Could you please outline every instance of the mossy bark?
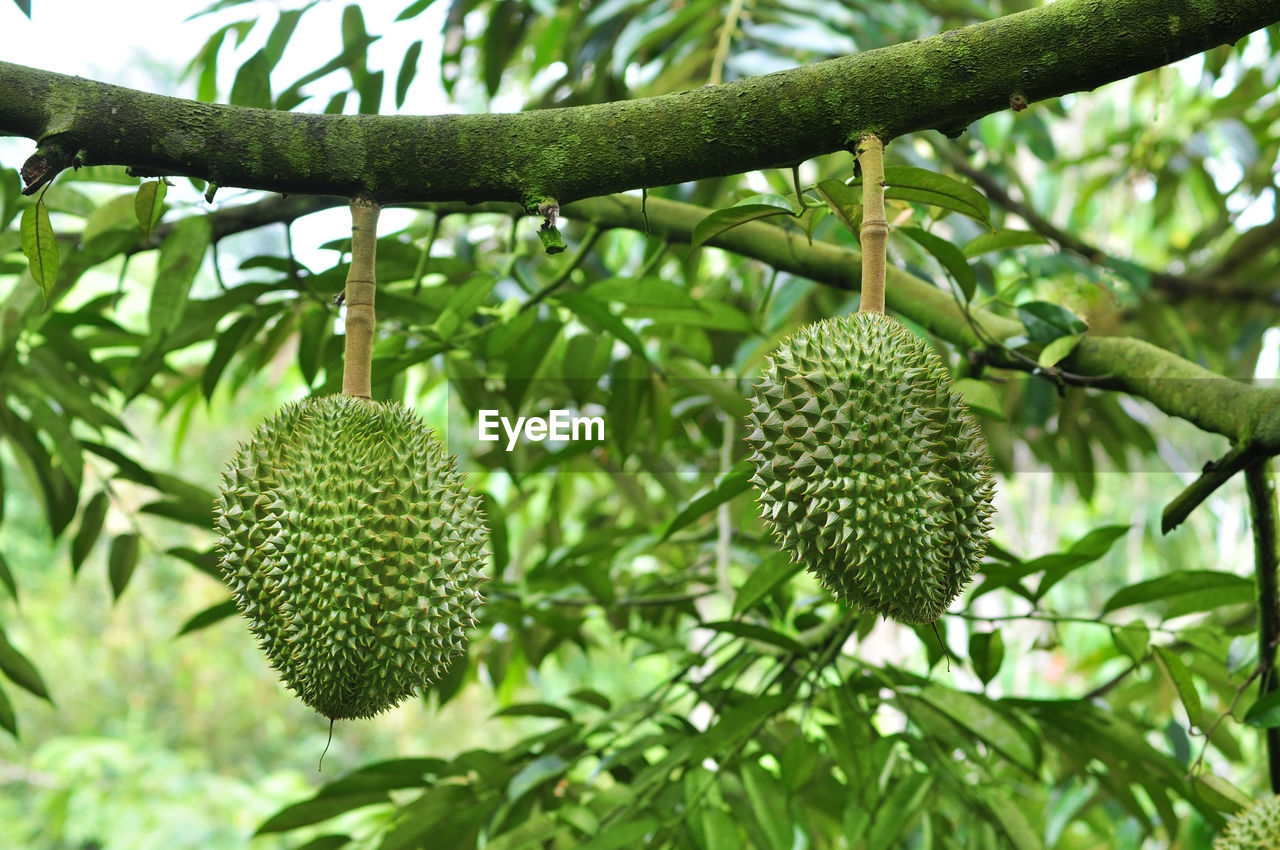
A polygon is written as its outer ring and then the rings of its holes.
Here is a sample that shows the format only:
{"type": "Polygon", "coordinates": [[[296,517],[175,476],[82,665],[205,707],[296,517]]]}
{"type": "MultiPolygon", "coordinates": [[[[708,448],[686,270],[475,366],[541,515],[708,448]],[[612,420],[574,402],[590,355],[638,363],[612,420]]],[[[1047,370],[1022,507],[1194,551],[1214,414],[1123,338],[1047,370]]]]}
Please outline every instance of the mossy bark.
{"type": "Polygon", "coordinates": [[[1119,80],[1235,40],[1280,19],[1278,0],[1061,0],[1052,4],[928,38],[763,76],[654,98],[512,114],[417,116],[313,115],[207,104],[156,95],[0,62],[0,132],[36,139],[49,163],[75,156],[86,164],[123,164],[143,173],[193,176],[224,186],[349,197],[365,190],[381,203],[413,201],[516,201],[530,211],[549,196],[564,204],[578,199],[794,163],[846,148],[868,131],[886,140],[917,130],[938,129],[954,134],[985,114],[1119,80]]]}
{"type": "MultiPolygon", "coordinates": [[[[1094,379],[1099,388],[1122,391],[1149,400],[1163,412],[1267,453],[1280,453],[1280,389],[1250,385],[1224,377],[1141,339],[1086,336],[1061,366],[1071,372],[1094,379]]],[[[809,243],[804,234],[764,222],[749,222],[714,236],[706,244],[760,260],[780,270],[845,289],[857,290],[863,261],[859,252],[820,242],[809,243]]],[[[974,329],[979,326],[987,337],[1003,340],[1026,333],[1020,321],[978,309],[968,319],[952,294],[891,265],[886,268],[886,307],[962,348],[982,352],[987,345],[974,329]]],[[[615,196],[578,202],[561,209],[566,217],[586,219],[601,227],[628,227],[678,242],[688,242],[695,226],[709,211],[701,207],[650,197],[647,201],[647,222],[638,197],[615,196]]]]}

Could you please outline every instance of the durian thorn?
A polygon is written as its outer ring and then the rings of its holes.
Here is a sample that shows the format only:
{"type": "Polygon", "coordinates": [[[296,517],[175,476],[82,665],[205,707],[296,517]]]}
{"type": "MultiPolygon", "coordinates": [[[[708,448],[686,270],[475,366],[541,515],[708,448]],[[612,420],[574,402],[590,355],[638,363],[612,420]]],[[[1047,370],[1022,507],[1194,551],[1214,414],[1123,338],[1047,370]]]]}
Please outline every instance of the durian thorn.
{"type": "Polygon", "coordinates": [[[343,394],[367,399],[371,399],[371,364],[376,321],[374,305],[376,284],[375,270],[377,227],[380,206],[364,193],[353,198],[350,205],[352,220],[352,242],[351,261],[344,291],[346,305],[343,386],[343,394]]]}
{"type": "Polygon", "coordinates": [[[885,268],[888,227],[884,209],[884,172],[883,157],[884,143],[875,133],[866,133],[859,137],[856,151],[863,178],[863,219],[860,238],[862,255],[860,312],[885,313],[885,268]]]}

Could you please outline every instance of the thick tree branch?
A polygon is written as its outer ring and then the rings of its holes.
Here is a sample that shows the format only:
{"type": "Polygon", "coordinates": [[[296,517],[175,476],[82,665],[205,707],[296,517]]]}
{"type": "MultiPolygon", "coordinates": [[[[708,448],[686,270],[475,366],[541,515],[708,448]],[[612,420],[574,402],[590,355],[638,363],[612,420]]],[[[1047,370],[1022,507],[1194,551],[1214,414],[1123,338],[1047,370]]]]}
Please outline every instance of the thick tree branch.
{"type": "Polygon", "coordinates": [[[41,160],[127,165],[139,172],[193,176],[213,183],[293,194],[331,194],[350,198],[366,190],[379,202],[515,200],[530,211],[549,198],[560,202],[792,163],[850,147],[859,135],[870,131],[886,139],[929,128],[957,134],[975,119],[1010,106],[1090,89],[1232,42],[1280,19],[1280,0],[1061,0],[1052,4],[928,38],[768,75],[656,98],[513,114],[420,116],[311,115],[196,103],[0,62],[0,132],[37,139],[41,160]]]}
{"type": "MultiPolygon", "coordinates": [[[[1260,461],[1246,468],[1245,480],[1252,514],[1255,561],[1259,598],[1259,700],[1280,689],[1280,680],[1275,665],[1277,645],[1280,640],[1280,588],[1277,584],[1277,572],[1280,567],[1280,526],[1272,464],[1268,461],[1260,461]]],[[[1280,729],[1269,727],[1266,731],[1267,758],[1272,793],[1280,793],[1280,729]]]]}
{"type": "MultiPolygon", "coordinates": [[[[1097,379],[1093,385],[1145,398],[1167,414],[1185,419],[1203,429],[1229,437],[1235,443],[1251,446],[1264,457],[1280,453],[1280,390],[1241,383],[1213,372],[1147,342],[1134,338],[1085,336],[1062,365],[1072,373],[1097,379]]],[[[804,234],[764,222],[749,222],[714,236],[707,244],[753,258],[790,273],[846,289],[855,290],[862,266],[859,252],[816,241],[810,244],[804,234]]],[[[886,306],[964,349],[987,350],[988,339],[1003,340],[1026,332],[1020,321],[981,310],[974,311],[971,322],[951,294],[891,265],[886,270],[886,306]],[[973,325],[982,329],[981,338],[973,325]]],[[[639,197],[615,196],[578,202],[563,209],[564,216],[587,219],[599,225],[645,229],[639,197]]],[[[650,233],[677,242],[688,241],[696,224],[711,211],[704,208],[650,197],[647,202],[650,233]]]]}

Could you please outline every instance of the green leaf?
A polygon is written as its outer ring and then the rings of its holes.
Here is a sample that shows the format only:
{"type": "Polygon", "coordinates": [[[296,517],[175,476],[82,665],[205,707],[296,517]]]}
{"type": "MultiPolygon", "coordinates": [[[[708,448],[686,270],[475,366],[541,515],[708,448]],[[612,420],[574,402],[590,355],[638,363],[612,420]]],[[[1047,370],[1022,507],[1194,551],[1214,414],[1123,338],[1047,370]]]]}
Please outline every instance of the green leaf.
{"type": "Polygon", "coordinates": [[[212,234],[210,221],[207,216],[196,214],[178,221],[161,244],[155,279],[149,309],[149,335],[153,341],[160,341],[180,324],[192,284],[210,243],[212,234]]]}
{"type": "Polygon", "coordinates": [[[792,819],[787,808],[788,795],[786,790],[776,779],[757,764],[748,762],[742,765],[740,771],[745,789],[755,818],[773,850],[791,850],[793,841],[792,819]]]}
{"type": "Polygon", "coordinates": [[[139,536],[133,532],[119,535],[113,539],[108,556],[108,573],[114,599],[118,599],[124,590],[136,567],[139,553],[139,536]]]}
{"type": "Polygon", "coordinates": [[[50,702],[52,700],[40,675],[36,669],[26,657],[10,644],[3,628],[0,626],[0,669],[11,681],[33,694],[50,702]]]}
{"type": "Polygon", "coordinates": [[[408,20],[419,15],[431,6],[434,0],[416,0],[399,12],[395,20],[397,22],[408,20]]]}
{"type": "Polygon", "coordinates": [[[953,385],[953,390],[961,395],[965,405],[974,410],[999,421],[1006,421],[1003,406],[995,390],[989,383],[971,378],[962,378],[955,381],[953,385]]]}
{"type": "Polygon", "coordinates": [[[41,290],[46,302],[56,282],[59,263],[59,255],[47,208],[42,201],[23,209],[20,224],[22,250],[28,261],[31,275],[41,290]]]}
{"type": "Polygon", "coordinates": [[[167,192],[167,184],[164,179],[144,182],[140,185],[134,199],[134,209],[137,220],[142,229],[143,240],[149,243],[153,228],[160,220],[164,211],[164,202],[167,192]]]}
{"type": "Polygon", "coordinates": [[[750,609],[779,585],[787,581],[802,569],[801,565],[793,561],[783,553],[774,553],[749,572],[747,577],[735,595],[733,609],[734,616],[738,616],[750,609]]]}
{"type": "Polygon", "coordinates": [[[983,233],[968,241],[962,250],[965,257],[970,259],[986,253],[1029,245],[1047,244],[1047,240],[1039,234],[1028,231],[1012,229],[983,233]]]}
{"type": "Polygon", "coordinates": [[[1106,554],[1114,543],[1128,532],[1129,525],[1112,525],[1094,529],[1078,540],[1065,552],[1043,556],[1026,563],[1024,567],[1032,572],[1043,571],[1043,576],[1034,596],[1034,600],[1038,601],[1054,586],[1071,573],[1086,565],[1094,562],[1106,554]]]}
{"type": "Polygon", "coordinates": [[[522,798],[535,788],[551,780],[559,778],[570,767],[570,763],[555,755],[547,755],[532,760],[511,778],[507,786],[506,800],[514,803],[522,798]]]}
{"type": "Polygon", "coordinates": [[[1118,650],[1131,659],[1136,663],[1140,663],[1145,659],[1150,641],[1150,632],[1145,623],[1140,620],[1136,620],[1124,626],[1112,627],[1111,631],[1112,639],[1118,650]]]}
{"type": "Polygon", "coordinates": [[[874,814],[874,820],[866,847],[871,848],[885,848],[901,846],[898,841],[912,826],[921,815],[924,802],[932,783],[931,776],[923,773],[911,773],[896,782],[888,794],[883,797],[874,814]]]}
{"type": "Polygon", "coordinates": [[[996,823],[1016,850],[1043,850],[1045,845],[1026,817],[1021,806],[1011,797],[999,789],[989,789],[979,785],[974,788],[995,817],[996,823]]]}
{"type": "Polygon", "coordinates": [[[490,274],[475,274],[451,294],[442,311],[430,328],[441,340],[449,340],[464,321],[472,316],[498,283],[498,276],[490,274]]]}
{"type": "Polygon", "coordinates": [[[568,308],[591,330],[610,334],[627,345],[639,358],[649,359],[643,343],[638,336],[597,297],[593,287],[588,293],[563,293],[555,297],[555,301],[568,308]]]}
{"type": "Polygon", "coordinates": [[[210,401],[219,380],[233,356],[240,350],[245,338],[258,330],[265,320],[266,316],[242,316],[219,335],[212,356],[201,373],[201,390],[206,400],[210,401]]]}
{"type": "Polygon", "coordinates": [[[805,646],[793,638],[772,629],[760,625],[734,620],[723,620],[702,623],[700,627],[723,633],[731,634],[771,645],[798,656],[803,655],[807,652],[805,646]]]}
{"type": "Polygon", "coordinates": [[[403,56],[395,87],[395,104],[397,109],[402,108],[409,88],[417,72],[417,67],[423,44],[420,39],[411,44],[403,56]]]}
{"type": "Polygon", "coordinates": [[[0,686],[0,726],[7,730],[16,738],[17,734],[16,715],[9,699],[4,689],[0,686]]]}
{"type": "Polygon", "coordinates": [[[1280,691],[1273,691],[1254,702],[1245,713],[1244,722],[1250,725],[1261,728],[1271,728],[1280,727],[1280,691]]]}
{"type": "Polygon", "coordinates": [[[1190,724],[1197,725],[1201,722],[1202,704],[1189,671],[1177,653],[1164,646],[1155,646],[1154,651],[1156,659],[1174,686],[1182,702],[1190,724]]]}
{"type": "Polygon", "coordinates": [[[1202,773],[1194,778],[1194,788],[1197,796],[1211,807],[1219,811],[1232,814],[1248,806],[1253,802],[1252,798],[1227,780],[1212,774],[1202,773]]]}
{"type": "MultiPolygon", "coordinates": [[[[6,588],[10,596],[16,601],[18,600],[17,586],[16,582],[5,557],[0,552],[0,581],[6,588]]],[[[0,500],[4,495],[0,492],[0,500]]]]}
{"type": "Polygon", "coordinates": [[[990,632],[979,632],[971,634],[969,640],[969,655],[976,674],[986,686],[997,676],[1004,657],[1002,633],[997,630],[990,632]]]}
{"type": "Polygon", "coordinates": [[[184,623],[175,636],[179,636],[202,629],[236,614],[238,610],[233,600],[228,599],[208,607],[192,616],[184,623]]]}
{"type": "Polygon", "coordinates": [[[722,233],[744,223],[778,215],[795,216],[792,209],[771,204],[751,203],[717,210],[704,217],[693,229],[689,249],[695,249],[722,233]]]}
{"type": "Polygon", "coordinates": [[[301,9],[285,10],[279,12],[279,16],[262,51],[269,71],[273,70],[279,62],[293,35],[306,7],[301,9]]]}
{"type": "Polygon", "coordinates": [[[557,719],[567,721],[572,719],[572,714],[561,707],[546,703],[523,703],[506,707],[494,713],[492,717],[536,717],[557,719]]]}
{"type": "Polygon", "coordinates": [[[338,850],[350,844],[352,840],[350,836],[339,834],[327,834],[315,838],[296,848],[296,850],[338,850]]]}
{"type": "Polygon", "coordinates": [[[660,825],[656,818],[646,816],[634,821],[621,823],[606,829],[591,840],[579,845],[577,850],[622,850],[622,848],[630,848],[646,846],[643,840],[646,835],[658,829],[660,825]]]}
{"type": "Polygon", "coordinates": [[[1048,343],[1042,350],[1037,359],[1038,365],[1043,368],[1050,368],[1056,365],[1070,354],[1084,337],[1084,334],[1072,334],[1059,337],[1048,343]]]}
{"type": "Polygon", "coordinates": [[[1079,334],[1087,330],[1087,324],[1068,309],[1052,302],[1040,301],[1031,301],[1018,306],[1019,318],[1027,329],[1030,340],[1040,343],[1048,343],[1060,337],[1079,334]]]}
{"type": "Polygon", "coordinates": [[[820,182],[815,186],[815,190],[830,209],[840,220],[849,232],[857,239],[860,235],[860,226],[862,214],[861,194],[859,190],[839,180],[828,179],[820,182]]]}
{"type": "Polygon", "coordinates": [[[696,393],[703,393],[712,399],[716,405],[728,415],[737,419],[744,417],[751,409],[751,405],[737,384],[718,375],[713,374],[705,364],[691,358],[683,357],[673,357],[664,364],[668,378],[674,383],[682,385],[696,393]]]}
{"type": "Polygon", "coordinates": [[[386,792],[363,792],[343,795],[320,796],[285,807],[259,826],[255,835],[286,831],[320,822],[355,809],[376,804],[389,802],[390,799],[386,792]]]}
{"type": "Polygon", "coordinates": [[[958,212],[986,224],[989,220],[989,202],[980,192],[965,184],[939,173],[912,166],[889,166],[885,168],[886,197],[923,203],[958,212]]]}
{"type": "Polygon", "coordinates": [[[704,490],[696,496],[666,525],[658,542],[668,540],[671,535],[687,526],[724,503],[730,501],[750,488],[750,480],[754,474],[754,468],[749,461],[744,460],[738,462],[732,469],[720,476],[714,485],[704,490]]]}
{"type": "Polygon", "coordinates": [[[702,806],[698,809],[701,819],[701,825],[705,843],[704,850],[741,850],[743,844],[739,834],[738,825],[730,814],[720,809],[709,806],[702,806]]]}
{"type": "Polygon", "coordinates": [[[478,803],[471,788],[452,784],[442,784],[429,789],[419,799],[396,809],[394,825],[386,834],[378,846],[379,850],[418,850],[425,847],[475,847],[474,833],[478,825],[489,813],[489,808],[478,803]]]}
{"type": "Polygon", "coordinates": [[[971,300],[976,292],[977,283],[975,273],[961,251],[950,242],[920,228],[903,226],[896,228],[896,232],[911,238],[937,259],[943,267],[959,285],[965,301],[971,300]]]}
{"type": "MultiPolygon", "coordinates": [[[[1126,587],[1112,595],[1103,608],[1102,615],[1130,605],[1159,601],[1195,604],[1195,597],[1210,607],[1237,601],[1248,601],[1252,599],[1255,582],[1233,574],[1213,571],[1188,571],[1184,570],[1126,587]]],[[[1194,607],[1187,610],[1208,610],[1203,607],[1194,607]]]]}
{"type": "Polygon", "coordinates": [[[272,69],[272,61],[265,48],[252,55],[237,71],[230,93],[231,105],[263,109],[272,109],[273,101],[270,80],[270,73],[272,69]]]}
{"type": "Polygon", "coordinates": [[[369,763],[325,785],[317,792],[316,797],[337,797],[360,793],[398,789],[427,787],[430,783],[426,774],[440,774],[447,764],[442,758],[401,758],[369,763]]]}
{"type": "Polygon", "coordinates": [[[657,277],[642,278],[622,277],[609,277],[594,283],[586,290],[587,294],[601,301],[619,302],[630,307],[643,307],[697,309],[700,303],[691,296],[687,289],[657,277]]]}
{"type": "Polygon", "coordinates": [[[106,491],[98,491],[86,505],[82,513],[79,527],[71,545],[71,562],[73,575],[77,574],[101,533],[105,520],[109,504],[109,500],[106,491]]]}
{"type": "Polygon", "coordinates": [[[936,685],[929,685],[920,691],[920,696],[934,708],[1002,753],[1012,762],[1034,772],[1039,764],[1032,746],[1024,735],[1020,726],[1000,711],[987,699],[967,692],[954,690],[936,685]]]}

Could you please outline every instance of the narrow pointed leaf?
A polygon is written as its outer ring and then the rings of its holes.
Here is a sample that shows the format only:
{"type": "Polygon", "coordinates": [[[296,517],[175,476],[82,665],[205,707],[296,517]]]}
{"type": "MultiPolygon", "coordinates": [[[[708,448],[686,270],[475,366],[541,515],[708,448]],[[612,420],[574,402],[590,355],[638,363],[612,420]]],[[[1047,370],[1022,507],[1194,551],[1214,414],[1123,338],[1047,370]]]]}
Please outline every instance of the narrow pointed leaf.
{"type": "Polygon", "coordinates": [[[47,208],[41,201],[24,209],[20,222],[20,231],[22,250],[28,261],[31,274],[47,301],[56,281],[59,264],[59,255],[47,208]]]}
{"type": "Polygon", "coordinates": [[[713,510],[718,506],[733,499],[750,488],[750,480],[754,472],[751,462],[743,460],[737,464],[711,487],[695,497],[668,523],[659,540],[665,541],[673,534],[713,510]]]}
{"type": "Polygon", "coordinates": [[[943,174],[912,166],[887,166],[885,170],[886,198],[897,198],[926,203],[964,214],[985,224],[989,222],[989,202],[981,193],[969,186],[943,174]]]}
{"type": "Polygon", "coordinates": [[[1024,246],[1047,244],[1047,240],[1039,234],[1033,232],[1013,229],[1008,229],[981,234],[967,242],[962,250],[965,256],[971,259],[986,253],[1024,246]]]}
{"type": "Polygon", "coordinates": [[[1273,728],[1280,727],[1280,691],[1275,691],[1257,700],[1244,714],[1244,722],[1250,725],[1261,728],[1273,728]]]}
{"type": "Polygon", "coordinates": [[[694,227],[689,248],[695,249],[722,233],[744,223],[778,215],[793,215],[792,210],[770,204],[747,204],[714,211],[703,219],[694,227]]]}
{"type": "Polygon", "coordinates": [[[177,632],[178,636],[202,629],[236,614],[238,610],[233,600],[228,599],[213,605],[197,613],[188,619],[177,632]]]}
{"type": "Polygon", "coordinates": [[[162,179],[143,182],[139,187],[134,199],[134,207],[137,220],[142,229],[143,241],[150,241],[152,230],[161,218],[164,210],[164,202],[167,192],[167,183],[162,179]]]}
{"type": "Polygon", "coordinates": [[[1197,726],[1201,721],[1202,707],[1201,701],[1189,671],[1177,653],[1164,646],[1154,646],[1155,658],[1172,683],[1182,702],[1190,723],[1197,726]]]}
{"type": "Polygon", "coordinates": [[[117,536],[112,542],[108,559],[108,573],[114,599],[118,599],[124,590],[137,565],[139,550],[139,536],[131,532],[117,536]]]}
{"type": "Polygon", "coordinates": [[[105,491],[99,491],[90,500],[82,512],[80,525],[71,545],[71,558],[73,575],[77,574],[101,533],[105,520],[109,504],[108,497],[105,491]]]}
{"type": "Polygon", "coordinates": [[[191,287],[211,240],[211,223],[206,215],[192,215],[178,222],[162,242],[148,315],[151,339],[157,342],[179,326],[188,298],[191,287]]]}
{"type": "Polygon", "coordinates": [[[975,274],[962,252],[948,241],[919,228],[911,227],[898,227],[896,231],[912,239],[934,256],[960,287],[966,301],[971,300],[976,290],[977,283],[975,274]]]}
{"type": "Polygon", "coordinates": [[[50,695],[39,673],[31,662],[9,642],[4,630],[0,627],[0,671],[14,683],[37,696],[52,702],[50,695]]]}

